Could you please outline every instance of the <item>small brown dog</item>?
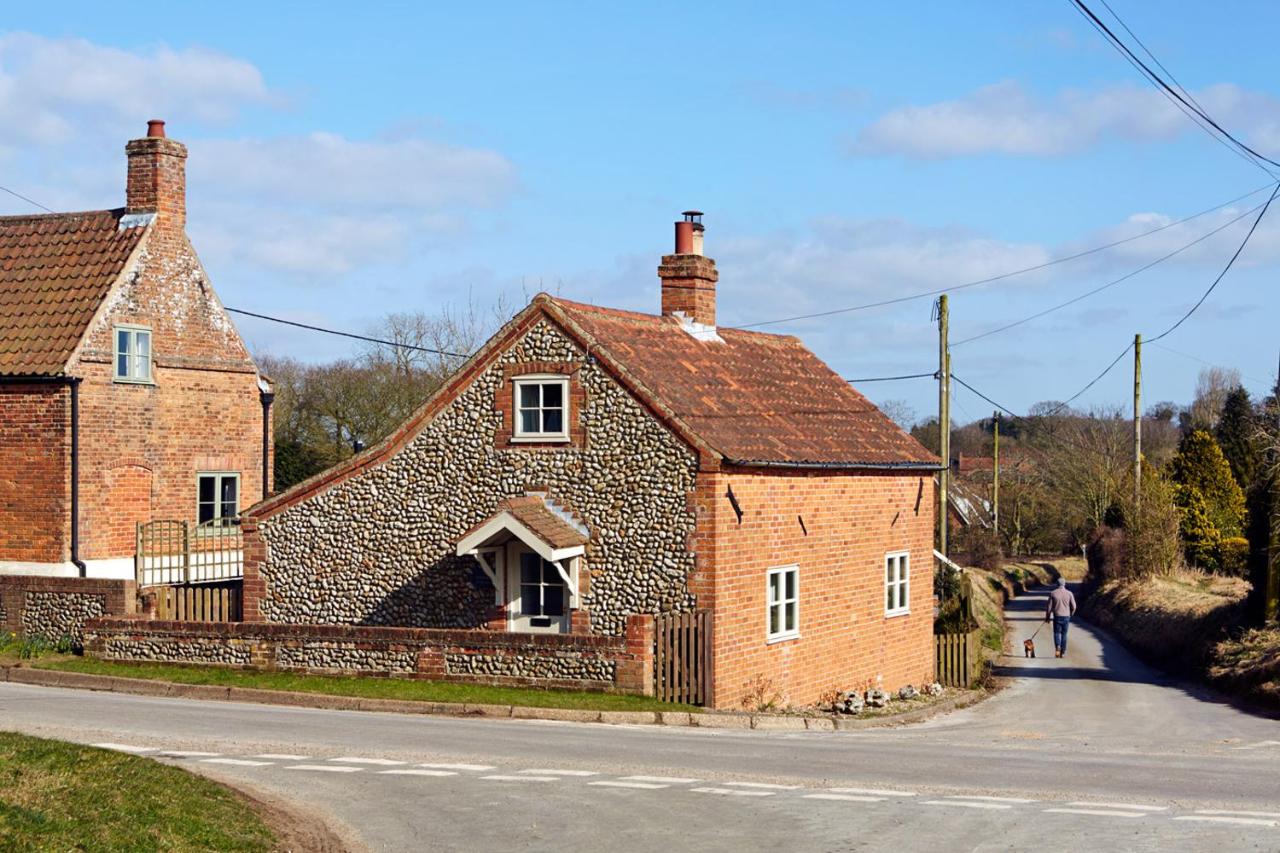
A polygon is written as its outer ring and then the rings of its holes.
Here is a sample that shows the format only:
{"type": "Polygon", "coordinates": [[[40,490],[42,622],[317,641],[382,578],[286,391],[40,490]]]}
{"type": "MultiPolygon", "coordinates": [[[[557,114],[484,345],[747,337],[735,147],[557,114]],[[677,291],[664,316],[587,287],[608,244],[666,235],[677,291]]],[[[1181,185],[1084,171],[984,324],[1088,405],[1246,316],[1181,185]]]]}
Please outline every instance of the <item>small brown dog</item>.
{"type": "Polygon", "coordinates": [[[1024,657],[1029,658],[1036,658],[1034,640],[1029,638],[1029,639],[1024,640],[1024,657]]]}

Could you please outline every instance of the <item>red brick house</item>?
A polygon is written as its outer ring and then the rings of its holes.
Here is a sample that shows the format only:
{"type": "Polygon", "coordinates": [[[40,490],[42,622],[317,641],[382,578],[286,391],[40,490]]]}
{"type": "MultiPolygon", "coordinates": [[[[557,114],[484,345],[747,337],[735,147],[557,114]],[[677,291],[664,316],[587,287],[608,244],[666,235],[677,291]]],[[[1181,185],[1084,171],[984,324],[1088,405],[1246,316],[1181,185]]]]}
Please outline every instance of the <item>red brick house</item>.
{"type": "Polygon", "coordinates": [[[185,232],[185,145],[165,137],[163,122],[152,121],[146,137],[128,142],[127,204],[119,209],[0,218],[0,574],[133,579],[136,523],[157,517],[219,524],[270,490],[269,389],[214,291],[185,232]]]}
{"type": "MultiPolygon", "coordinates": [[[[250,509],[245,515],[245,618],[272,636],[310,624],[472,630],[470,634],[559,634],[556,640],[637,637],[635,618],[697,610],[710,612],[709,705],[736,708],[754,694],[796,704],[815,702],[826,691],[879,685],[891,690],[932,680],[933,476],[939,461],[793,337],[715,327],[716,264],[702,254],[699,216],[677,223],[676,253],[661,259],[661,314],[644,314],[591,306],[540,294],[496,335],[402,427],[379,445],[250,509]]],[[[522,651],[483,656],[432,652],[429,672],[435,677],[490,676],[536,683],[554,665],[534,642],[522,651]]],[[[331,646],[307,665],[377,667],[368,650],[348,642],[331,646]]],[[[412,637],[434,637],[462,650],[466,631],[417,631],[412,637]]],[[[285,648],[291,660],[303,660],[306,642],[285,648]]]]}

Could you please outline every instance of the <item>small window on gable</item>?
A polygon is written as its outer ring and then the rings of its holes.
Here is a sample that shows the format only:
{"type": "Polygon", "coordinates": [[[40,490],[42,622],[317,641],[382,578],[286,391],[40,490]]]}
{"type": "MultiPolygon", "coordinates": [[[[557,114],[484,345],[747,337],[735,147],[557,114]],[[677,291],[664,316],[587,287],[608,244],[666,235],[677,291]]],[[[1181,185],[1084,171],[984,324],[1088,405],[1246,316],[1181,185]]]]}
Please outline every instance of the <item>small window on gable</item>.
{"type": "Polygon", "coordinates": [[[116,326],[114,330],[114,380],[118,382],[152,383],[152,365],[151,330],[145,327],[131,326],[116,326]]]}
{"type": "Polygon", "coordinates": [[[904,615],[909,613],[909,552],[897,552],[885,555],[885,564],[886,616],[904,615]]]}
{"type": "Polygon", "coordinates": [[[197,523],[202,526],[224,526],[232,523],[238,514],[239,473],[199,473],[197,477],[197,523]]]}
{"type": "Polygon", "coordinates": [[[767,570],[767,641],[771,642],[795,638],[799,636],[798,616],[799,603],[798,590],[798,566],[788,566],[767,570]]]}
{"type": "Polygon", "coordinates": [[[569,384],[567,376],[535,375],[514,378],[514,421],[513,440],[568,441],[569,405],[569,384]]]}

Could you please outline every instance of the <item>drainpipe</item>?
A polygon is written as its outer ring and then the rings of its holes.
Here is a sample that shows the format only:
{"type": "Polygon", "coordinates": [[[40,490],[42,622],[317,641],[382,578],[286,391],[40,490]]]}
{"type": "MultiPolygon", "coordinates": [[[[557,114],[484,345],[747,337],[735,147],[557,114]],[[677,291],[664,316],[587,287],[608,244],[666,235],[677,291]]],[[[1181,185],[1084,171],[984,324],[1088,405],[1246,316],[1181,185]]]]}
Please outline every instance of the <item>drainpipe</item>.
{"type": "Polygon", "coordinates": [[[270,470],[270,444],[271,440],[270,421],[270,409],[273,403],[275,395],[272,391],[261,390],[260,395],[262,407],[262,497],[263,501],[270,496],[268,485],[270,470]]]}
{"type": "Polygon", "coordinates": [[[80,577],[87,577],[87,566],[80,556],[79,547],[79,397],[80,377],[69,377],[71,417],[71,479],[70,520],[71,524],[70,539],[71,561],[78,569],[80,577]]]}

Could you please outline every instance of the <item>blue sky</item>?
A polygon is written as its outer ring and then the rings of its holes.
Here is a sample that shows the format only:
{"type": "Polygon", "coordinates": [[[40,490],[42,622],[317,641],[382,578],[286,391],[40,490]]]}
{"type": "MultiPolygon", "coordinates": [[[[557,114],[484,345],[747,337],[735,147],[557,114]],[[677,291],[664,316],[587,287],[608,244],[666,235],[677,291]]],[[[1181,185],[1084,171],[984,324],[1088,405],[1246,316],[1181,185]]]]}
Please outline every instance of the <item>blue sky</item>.
{"type": "MultiPolygon", "coordinates": [[[[514,308],[540,288],[583,301],[655,311],[658,257],[671,248],[671,222],[688,206],[706,210],[707,251],[720,265],[719,311],[722,324],[750,323],[874,301],[991,276],[1148,230],[1262,187],[1271,179],[1212,142],[1143,83],[1064,0],[1045,3],[803,4],[472,4],[173,4],[162,15],[124,14],[119,6],[68,2],[8,10],[0,37],[0,183],[58,210],[118,206],[123,199],[123,143],[157,116],[189,147],[189,230],[226,305],[364,332],[384,313],[506,299],[514,308]]],[[[1168,327],[1196,300],[1242,239],[1249,217],[1147,272],[1038,321],[954,349],[954,372],[1015,411],[1078,391],[1134,337],[1168,327]]],[[[1280,8],[1266,3],[1178,5],[1113,0],[1112,6],[1217,119],[1280,160],[1280,101],[1271,42],[1280,8]]],[[[1146,400],[1190,399],[1201,361],[1239,368],[1250,391],[1263,392],[1276,374],[1275,269],[1280,253],[1280,206],[1263,223],[1236,268],[1190,321],[1144,356],[1146,400]]],[[[952,296],[954,340],[986,331],[1104,284],[1214,229],[1266,199],[1261,193],[1212,214],[1087,258],[952,296]]],[[[846,377],[915,373],[937,366],[928,298],[899,305],[768,327],[800,336],[846,377]]],[[[343,340],[240,318],[241,329],[258,351],[315,360],[351,354],[343,340]]],[[[936,406],[935,385],[921,381],[861,385],[874,400],[903,399],[922,417],[936,406]]],[[[1126,402],[1131,380],[1127,361],[1077,402],[1082,405],[1126,402]]],[[[956,418],[983,417],[992,407],[957,388],[956,418]]],[[[17,199],[0,195],[0,214],[31,210],[17,199]]]]}

